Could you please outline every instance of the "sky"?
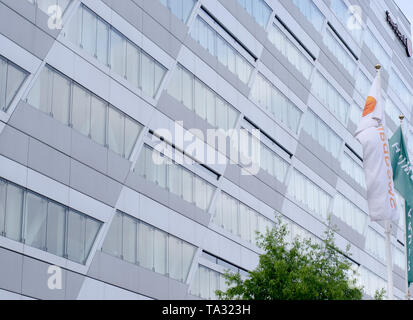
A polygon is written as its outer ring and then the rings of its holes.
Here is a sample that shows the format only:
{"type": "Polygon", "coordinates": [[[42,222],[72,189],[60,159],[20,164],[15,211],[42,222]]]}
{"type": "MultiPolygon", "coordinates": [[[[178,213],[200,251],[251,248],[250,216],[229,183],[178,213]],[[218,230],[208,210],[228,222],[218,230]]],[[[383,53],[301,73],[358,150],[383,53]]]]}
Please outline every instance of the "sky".
{"type": "Polygon", "coordinates": [[[410,21],[413,25],[413,1],[411,0],[395,0],[395,1],[399,7],[410,21]]]}

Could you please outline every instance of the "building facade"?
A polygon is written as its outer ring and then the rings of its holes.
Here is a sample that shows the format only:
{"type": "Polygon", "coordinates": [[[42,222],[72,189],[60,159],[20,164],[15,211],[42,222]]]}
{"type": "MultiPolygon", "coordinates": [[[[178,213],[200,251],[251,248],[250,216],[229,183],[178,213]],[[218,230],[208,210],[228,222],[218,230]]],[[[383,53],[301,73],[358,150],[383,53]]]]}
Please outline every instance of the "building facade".
{"type": "MultiPolygon", "coordinates": [[[[290,237],[309,236],[318,242],[323,236],[329,217],[338,228],[336,239],[341,249],[351,243],[351,261],[367,298],[373,297],[376,290],[387,287],[386,262],[383,225],[369,221],[360,145],[353,136],[378,63],[382,65],[383,96],[389,137],[399,125],[399,114],[405,114],[404,128],[411,152],[413,148],[413,129],[410,125],[412,96],[413,70],[407,41],[400,41],[400,34],[411,40],[410,23],[392,0],[19,0],[0,0],[0,299],[215,299],[215,290],[225,288],[222,273],[229,269],[244,275],[257,266],[260,250],[255,243],[256,231],[264,231],[274,223],[279,213],[290,230],[290,237]],[[258,166],[254,167],[236,157],[231,143],[242,129],[259,152],[258,166]],[[210,131],[217,135],[209,140],[210,131]]],[[[400,223],[392,238],[394,293],[397,300],[406,298],[403,209],[400,205],[400,223]]]]}

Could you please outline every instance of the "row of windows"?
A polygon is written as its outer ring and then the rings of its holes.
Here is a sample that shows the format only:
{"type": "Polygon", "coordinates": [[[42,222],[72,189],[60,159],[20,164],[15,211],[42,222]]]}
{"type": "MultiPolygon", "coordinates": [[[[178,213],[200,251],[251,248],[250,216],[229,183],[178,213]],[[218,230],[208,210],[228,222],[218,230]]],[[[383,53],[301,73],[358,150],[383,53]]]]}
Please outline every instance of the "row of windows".
{"type": "Polygon", "coordinates": [[[260,168],[281,182],[285,182],[284,181],[288,168],[288,163],[279,156],[269,148],[260,141],[260,168]]]}
{"type": "Polygon", "coordinates": [[[360,277],[359,278],[359,285],[363,287],[364,288],[364,292],[371,297],[374,297],[376,292],[381,290],[383,289],[387,290],[387,282],[369,270],[363,267],[360,267],[359,270],[360,277]]]}
{"type": "Polygon", "coordinates": [[[146,94],[152,97],[156,95],[162,80],[166,73],[166,69],[123,35],[89,9],[82,5],[79,8],[75,16],[71,21],[66,35],[72,43],[82,48],[88,53],[110,68],[116,73],[127,80],[135,87],[140,89],[146,94]]]}
{"type": "Polygon", "coordinates": [[[393,265],[397,266],[398,267],[402,270],[404,271],[406,267],[405,253],[394,245],[392,245],[392,255],[393,265]]]}
{"type": "Polygon", "coordinates": [[[349,54],[345,48],[340,44],[336,38],[335,38],[330,30],[329,30],[324,33],[324,37],[323,40],[327,47],[330,51],[337,59],[342,65],[350,74],[352,76],[353,76],[357,66],[354,60],[349,54]]]}
{"type": "Polygon", "coordinates": [[[287,242],[289,247],[296,238],[301,239],[310,239],[313,243],[322,244],[321,240],[305,229],[289,220],[283,217],[282,218],[282,223],[286,225],[286,229],[288,233],[286,237],[287,242]]]}
{"type": "Polygon", "coordinates": [[[237,0],[240,5],[248,12],[248,14],[252,16],[257,23],[264,28],[267,26],[272,10],[267,4],[264,0],[237,0]]]}
{"type": "Polygon", "coordinates": [[[289,128],[293,132],[297,133],[300,119],[302,114],[301,110],[296,107],[293,103],[282,94],[280,90],[273,86],[271,82],[258,73],[252,89],[252,97],[258,104],[264,108],[274,116],[277,120],[281,122],[289,128]]]}
{"type": "Polygon", "coordinates": [[[310,22],[315,28],[317,31],[321,32],[324,22],[324,17],[312,0],[293,0],[293,1],[295,5],[301,12],[310,22]]]}
{"type": "Polygon", "coordinates": [[[341,140],[335,132],[329,127],[317,116],[312,111],[308,110],[305,116],[304,126],[303,127],[304,131],[308,134],[324,148],[328,152],[335,158],[338,159],[341,145],[341,140]]]}
{"type": "Polygon", "coordinates": [[[256,231],[265,234],[267,228],[272,230],[273,222],[260,214],[256,211],[243,204],[243,203],[223,192],[221,192],[216,201],[216,209],[213,218],[213,222],[227,231],[242,238],[242,239],[255,244],[256,242],[256,231]]]}
{"type": "Polygon", "coordinates": [[[394,123],[397,127],[399,123],[400,122],[399,117],[401,113],[400,109],[397,107],[396,106],[390,98],[389,96],[386,100],[385,107],[385,111],[386,113],[394,123]]]}
{"type": "Polygon", "coordinates": [[[169,277],[178,281],[185,282],[196,251],[196,247],[169,234],[121,212],[117,212],[113,218],[110,228],[103,244],[102,251],[131,263],[138,265],[169,277]]]}
{"type": "Polygon", "coordinates": [[[253,68],[251,64],[231,45],[222,37],[206,22],[199,16],[197,16],[190,35],[204,48],[209,51],[209,53],[217,58],[219,62],[229,69],[229,71],[235,74],[243,83],[248,84],[253,68]]]}
{"type": "Polygon", "coordinates": [[[56,71],[46,66],[42,70],[40,75],[30,92],[27,99],[28,103],[66,125],[70,126],[82,134],[89,137],[97,143],[107,147],[114,152],[128,159],[131,153],[142,127],[139,123],[130,118],[87,90],[77,84],[72,80],[62,75],[56,71]]]}
{"type": "Polygon", "coordinates": [[[247,277],[249,272],[244,269],[238,267],[224,260],[205,251],[202,251],[201,257],[215,264],[224,267],[226,271],[227,270],[238,273],[243,277],[247,277]]]}
{"type": "Polygon", "coordinates": [[[412,96],[409,90],[398,75],[394,69],[392,69],[390,73],[389,84],[392,87],[394,91],[404,104],[408,107],[410,107],[412,99],[412,96]]]}
{"type": "MultiPolygon", "coordinates": [[[[59,6],[62,12],[64,12],[71,0],[26,0],[29,2],[36,5],[40,10],[47,14],[51,14],[51,12],[49,12],[49,7],[54,6],[59,6]]],[[[54,11],[55,10],[51,11],[54,12],[54,11]]]]}
{"type": "Polygon", "coordinates": [[[313,65],[289,38],[282,32],[278,26],[272,25],[269,30],[268,35],[269,40],[288,60],[291,64],[295,66],[298,71],[307,79],[311,78],[310,77],[313,65]]]}
{"type": "Polygon", "coordinates": [[[28,73],[13,63],[6,59],[0,56],[0,110],[7,111],[10,104],[16,95],[18,91],[28,75],[28,73]]]}
{"type": "Polygon", "coordinates": [[[134,171],[147,180],[152,182],[165,189],[186,201],[193,204],[202,210],[206,212],[209,208],[212,197],[215,187],[187,169],[162,155],[157,151],[146,145],[144,145],[138,158],[134,171]]]}
{"type": "Polygon", "coordinates": [[[313,91],[315,94],[326,107],[344,124],[348,123],[347,122],[347,116],[349,111],[350,105],[342,96],[332,84],[318,72],[316,72],[313,83],[313,91]]]}
{"type": "Polygon", "coordinates": [[[190,292],[192,295],[197,296],[203,299],[217,300],[216,292],[217,290],[226,291],[228,287],[225,279],[222,274],[209,268],[205,267],[199,264],[194,276],[191,287],[190,292]]]}
{"type": "Polygon", "coordinates": [[[369,93],[371,86],[371,82],[361,70],[359,70],[356,77],[356,82],[355,87],[359,92],[362,98],[362,99],[366,99],[369,93]]]}
{"type": "Polygon", "coordinates": [[[185,23],[186,23],[189,17],[196,2],[196,0],[160,0],[161,3],[166,7],[179,19],[185,23]]]}
{"type": "Polygon", "coordinates": [[[376,63],[381,64],[383,68],[387,69],[389,67],[390,61],[390,57],[377,39],[373,34],[367,27],[364,33],[364,42],[365,44],[375,56],[377,60],[376,63]]]}
{"type": "Polygon", "coordinates": [[[360,44],[362,39],[362,35],[363,31],[361,23],[356,16],[357,12],[354,12],[354,10],[350,10],[345,3],[341,0],[335,0],[331,2],[331,8],[339,20],[343,25],[350,33],[355,40],[360,44]]]}
{"type": "Polygon", "coordinates": [[[374,256],[380,260],[381,260],[384,264],[386,260],[385,249],[385,241],[384,237],[377,232],[371,228],[368,228],[366,238],[366,244],[365,249],[374,256]]]}
{"type": "Polygon", "coordinates": [[[13,184],[0,179],[0,235],[16,241],[22,242],[29,246],[63,257],[81,264],[85,263],[102,224],[101,222],[33,193],[13,184]]]}
{"type": "Polygon", "coordinates": [[[327,219],[329,214],[329,207],[331,199],[331,196],[314,183],[301,173],[295,169],[294,169],[291,176],[290,181],[288,188],[288,194],[293,197],[297,201],[306,207],[310,212],[314,213],[324,219],[327,219]]]}
{"type": "Polygon", "coordinates": [[[367,222],[367,215],[352,203],[340,194],[336,194],[334,199],[334,203],[333,214],[338,218],[344,222],[353,229],[357,231],[359,234],[364,235],[364,228],[367,222]]]}
{"type": "Polygon", "coordinates": [[[365,175],[364,172],[363,168],[346,153],[344,153],[341,159],[341,167],[343,171],[347,173],[350,177],[364,189],[366,189],[365,175]]]}
{"type": "Polygon", "coordinates": [[[184,105],[190,110],[196,113],[200,117],[208,122],[211,126],[226,130],[234,128],[239,114],[234,108],[219,96],[191,73],[178,64],[168,88],[168,93],[184,105]]]}

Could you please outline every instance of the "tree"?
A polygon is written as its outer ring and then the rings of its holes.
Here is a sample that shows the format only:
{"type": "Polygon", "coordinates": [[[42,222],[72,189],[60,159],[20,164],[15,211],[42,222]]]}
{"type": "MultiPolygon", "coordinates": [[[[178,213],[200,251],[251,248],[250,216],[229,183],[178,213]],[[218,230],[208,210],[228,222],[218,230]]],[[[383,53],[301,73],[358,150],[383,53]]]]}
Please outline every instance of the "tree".
{"type": "Polygon", "coordinates": [[[325,234],[325,240],[319,243],[307,239],[295,238],[291,243],[287,243],[286,238],[288,232],[285,224],[281,224],[281,218],[277,216],[277,222],[272,230],[267,230],[266,235],[258,234],[258,245],[264,252],[259,258],[259,263],[256,269],[250,272],[247,279],[242,279],[239,273],[232,273],[228,272],[224,275],[228,288],[225,292],[219,290],[215,293],[219,299],[228,300],[238,299],[245,300],[360,300],[362,296],[362,289],[357,287],[355,278],[351,274],[351,263],[343,254],[349,255],[349,245],[343,253],[336,246],[334,240],[334,228],[329,227],[325,234]]]}

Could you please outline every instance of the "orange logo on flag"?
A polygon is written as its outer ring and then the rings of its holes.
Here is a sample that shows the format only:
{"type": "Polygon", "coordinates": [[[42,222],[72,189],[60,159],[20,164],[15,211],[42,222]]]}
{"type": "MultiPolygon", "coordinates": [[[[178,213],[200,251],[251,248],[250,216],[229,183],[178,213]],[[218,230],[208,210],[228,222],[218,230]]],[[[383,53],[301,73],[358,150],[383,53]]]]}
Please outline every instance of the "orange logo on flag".
{"type": "Polygon", "coordinates": [[[363,117],[373,112],[374,111],[377,104],[377,100],[373,97],[369,96],[368,97],[366,101],[365,107],[362,115],[363,117]]]}

